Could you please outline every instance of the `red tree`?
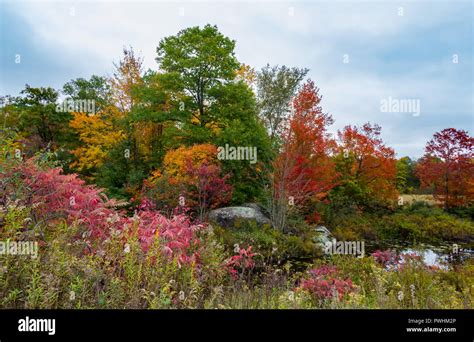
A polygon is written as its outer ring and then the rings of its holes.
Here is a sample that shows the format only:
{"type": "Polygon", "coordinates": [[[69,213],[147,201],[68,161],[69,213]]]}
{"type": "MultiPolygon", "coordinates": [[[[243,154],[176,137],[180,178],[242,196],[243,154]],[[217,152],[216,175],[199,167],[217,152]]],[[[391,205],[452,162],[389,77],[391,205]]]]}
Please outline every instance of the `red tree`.
{"type": "Polygon", "coordinates": [[[416,171],[421,183],[422,187],[434,186],[434,196],[443,202],[446,208],[470,204],[473,200],[474,196],[474,154],[473,150],[474,142],[474,138],[469,136],[468,132],[452,128],[448,128],[434,134],[433,139],[428,142],[425,148],[426,154],[419,163],[416,171]]]}
{"type": "Polygon", "coordinates": [[[293,113],[290,118],[288,126],[282,136],[283,144],[281,151],[274,164],[272,215],[277,227],[283,228],[285,222],[289,204],[304,206],[310,201],[318,201],[325,197],[327,193],[335,184],[336,173],[330,155],[336,144],[327,132],[327,127],[333,123],[331,115],[322,112],[320,105],[321,98],[319,94],[319,90],[312,81],[307,81],[303,86],[293,100],[293,113]]]}
{"type": "Polygon", "coordinates": [[[233,189],[231,185],[227,184],[230,174],[227,174],[221,177],[221,166],[204,163],[198,166],[194,165],[191,161],[188,160],[187,165],[187,170],[189,177],[188,194],[192,201],[194,201],[197,207],[197,213],[201,221],[205,219],[208,209],[215,208],[231,200],[233,189]]]}

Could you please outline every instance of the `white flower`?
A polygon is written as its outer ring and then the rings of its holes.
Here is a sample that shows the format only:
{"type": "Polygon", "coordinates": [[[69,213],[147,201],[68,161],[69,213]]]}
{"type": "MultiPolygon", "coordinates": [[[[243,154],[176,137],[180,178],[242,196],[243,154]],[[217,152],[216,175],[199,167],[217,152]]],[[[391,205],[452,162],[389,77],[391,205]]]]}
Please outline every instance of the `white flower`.
{"type": "Polygon", "coordinates": [[[179,300],[182,301],[185,299],[185,295],[184,291],[180,291],[179,294],[179,300]]]}
{"type": "Polygon", "coordinates": [[[293,291],[289,291],[288,296],[288,300],[292,302],[295,300],[294,292],[293,291]]]}
{"type": "Polygon", "coordinates": [[[69,297],[70,301],[74,301],[75,299],[75,293],[72,289],[69,294],[69,297]]]}
{"type": "Polygon", "coordinates": [[[397,298],[400,302],[401,300],[402,302],[404,295],[402,291],[399,291],[398,294],[397,298]]]}
{"type": "Polygon", "coordinates": [[[130,246],[127,242],[127,244],[125,244],[124,251],[124,253],[128,254],[130,251],[130,246]]]}

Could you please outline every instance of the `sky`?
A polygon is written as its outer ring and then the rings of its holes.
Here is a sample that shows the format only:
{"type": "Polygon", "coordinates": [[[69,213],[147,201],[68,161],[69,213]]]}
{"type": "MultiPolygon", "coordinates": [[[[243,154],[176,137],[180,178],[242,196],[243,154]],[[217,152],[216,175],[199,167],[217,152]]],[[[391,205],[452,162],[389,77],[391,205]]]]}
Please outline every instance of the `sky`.
{"type": "Polygon", "coordinates": [[[474,61],[473,48],[474,2],[450,0],[416,1],[223,1],[44,1],[20,1],[0,0],[0,95],[18,95],[27,82],[31,87],[50,86],[59,90],[66,82],[79,77],[89,78],[92,74],[110,76],[113,71],[113,63],[120,59],[123,47],[131,46],[144,57],[145,67],[157,70],[156,49],[160,40],[190,26],[216,25],[223,34],[236,41],[236,55],[239,61],[259,70],[267,64],[310,68],[308,75],[320,89],[323,110],[331,114],[336,122],[328,130],[333,133],[347,125],[361,125],[368,121],[382,126],[382,139],[395,150],[398,156],[422,157],[426,143],[435,132],[450,127],[474,132],[474,61]]]}

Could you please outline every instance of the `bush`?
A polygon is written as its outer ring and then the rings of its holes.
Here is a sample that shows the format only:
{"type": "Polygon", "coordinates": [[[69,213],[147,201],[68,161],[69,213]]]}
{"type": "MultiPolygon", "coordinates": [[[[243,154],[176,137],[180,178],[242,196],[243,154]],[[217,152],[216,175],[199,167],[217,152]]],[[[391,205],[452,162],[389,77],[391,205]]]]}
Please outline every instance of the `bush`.
{"type": "Polygon", "coordinates": [[[214,229],[216,235],[229,252],[237,246],[244,248],[252,246],[255,253],[259,256],[260,266],[264,263],[267,264],[282,264],[289,260],[311,260],[319,254],[319,250],[310,238],[295,235],[285,234],[269,226],[258,227],[255,222],[240,221],[236,223],[235,229],[228,229],[216,226],[214,229]]]}
{"type": "Polygon", "coordinates": [[[391,214],[381,214],[361,213],[348,216],[344,216],[334,220],[331,227],[333,233],[338,240],[353,240],[362,239],[373,240],[377,243],[387,240],[401,240],[405,242],[424,243],[435,243],[443,241],[462,242],[471,242],[474,238],[474,222],[456,217],[445,212],[441,209],[417,205],[413,208],[403,209],[391,214]]]}
{"type": "Polygon", "coordinates": [[[122,236],[114,237],[106,241],[96,253],[90,254],[83,252],[89,247],[85,241],[76,239],[78,227],[62,224],[57,226],[55,232],[50,232],[47,243],[41,247],[38,258],[29,260],[30,256],[2,256],[2,268],[0,272],[0,307],[7,308],[184,308],[203,308],[208,289],[223,283],[226,274],[221,266],[223,258],[212,244],[207,244],[209,236],[200,236],[209,248],[202,248],[200,254],[201,266],[194,263],[181,263],[178,256],[170,259],[163,254],[161,244],[154,243],[147,251],[143,250],[138,233],[128,234],[125,241],[122,236]]]}

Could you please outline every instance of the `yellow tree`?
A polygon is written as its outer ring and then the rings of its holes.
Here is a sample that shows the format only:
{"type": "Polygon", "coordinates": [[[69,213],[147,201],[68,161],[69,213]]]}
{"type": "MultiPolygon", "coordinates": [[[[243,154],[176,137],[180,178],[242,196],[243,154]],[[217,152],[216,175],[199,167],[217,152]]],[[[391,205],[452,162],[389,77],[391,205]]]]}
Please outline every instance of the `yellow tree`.
{"type": "Polygon", "coordinates": [[[255,84],[257,76],[255,69],[246,64],[242,63],[240,67],[236,72],[236,79],[237,81],[241,80],[245,82],[248,86],[252,87],[255,84]]]}
{"type": "Polygon", "coordinates": [[[123,115],[115,106],[108,106],[103,111],[94,115],[90,115],[86,113],[78,112],[73,112],[73,118],[68,125],[78,133],[81,146],[71,152],[76,158],[71,167],[83,172],[90,172],[101,166],[108,153],[113,146],[125,138],[125,134],[114,126],[114,122],[123,115]]]}
{"type": "Polygon", "coordinates": [[[118,108],[123,112],[129,112],[136,101],[136,95],[134,92],[134,88],[144,83],[142,78],[143,70],[143,58],[135,54],[133,48],[128,49],[124,48],[123,51],[123,57],[118,64],[114,63],[115,69],[113,76],[110,80],[110,82],[112,89],[113,99],[118,108]]]}
{"type": "Polygon", "coordinates": [[[189,161],[193,164],[192,165],[197,167],[204,163],[218,165],[219,163],[217,157],[217,148],[215,145],[207,144],[199,144],[189,147],[181,147],[175,150],[168,151],[165,156],[163,163],[164,172],[178,181],[185,182],[189,179],[188,168],[187,162],[189,161]]]}

